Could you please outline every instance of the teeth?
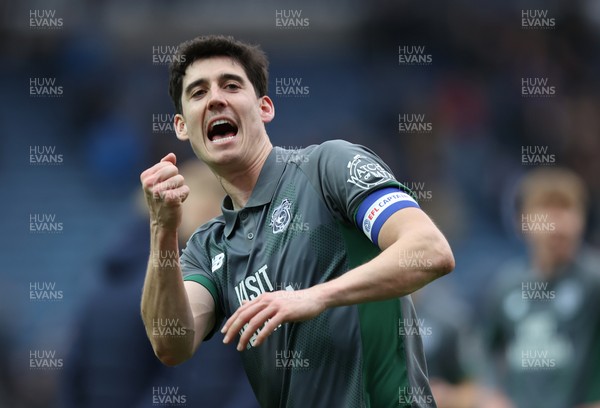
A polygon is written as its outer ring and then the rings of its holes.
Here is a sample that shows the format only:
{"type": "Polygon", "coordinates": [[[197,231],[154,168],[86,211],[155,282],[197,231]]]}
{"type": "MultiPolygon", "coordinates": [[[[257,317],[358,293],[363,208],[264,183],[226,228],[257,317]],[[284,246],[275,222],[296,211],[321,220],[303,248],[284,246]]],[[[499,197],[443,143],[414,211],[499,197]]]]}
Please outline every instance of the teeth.
{"type": "Polygon", "coordinates": [[[236,136],[227,136],[229,137],[225,137],[211,141],[214,143],[220,143],[225,142],[234,138],[236,136]]]}
{"type": "Polygon", "coordinates": [[[230,121],[222,119],[220,120],[216,120],[211,126],[211,131],[216,125],[225,124],[229,124],[233,126],[233,125],[230,121]]]}

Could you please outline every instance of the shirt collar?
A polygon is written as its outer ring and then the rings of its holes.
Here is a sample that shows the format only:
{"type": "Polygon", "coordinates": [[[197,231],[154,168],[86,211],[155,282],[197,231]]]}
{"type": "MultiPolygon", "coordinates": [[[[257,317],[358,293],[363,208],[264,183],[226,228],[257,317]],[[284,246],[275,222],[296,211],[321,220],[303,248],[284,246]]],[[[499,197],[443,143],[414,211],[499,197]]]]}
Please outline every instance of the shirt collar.
{"type": "Polygon", "coordinates": [[[231,198],[227,195],[223,200],[221,208],[225,219],[225,226],[224,233],[228,239],[236,225],[239,212],[249,208],[262,206],[270,203],[274,195],[277,186],[285,168],[286,164],[284,160],[278,160],[278,157],[281,157],[281,148],[274,146],[263,165],[256,184],[247,203],[243,209],[238,211],[234,210],[231,198]]]}

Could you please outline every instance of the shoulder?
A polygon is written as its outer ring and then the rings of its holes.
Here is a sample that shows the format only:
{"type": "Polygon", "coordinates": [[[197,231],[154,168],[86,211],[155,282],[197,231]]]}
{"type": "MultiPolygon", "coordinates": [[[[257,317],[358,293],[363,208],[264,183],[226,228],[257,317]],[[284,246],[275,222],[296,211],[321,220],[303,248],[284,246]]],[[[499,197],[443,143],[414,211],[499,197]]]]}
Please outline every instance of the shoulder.
{"type": "Polygon", "coordinates": [[[320,143],[322,144],[316,145],[316,146],[321,149],[327,151],[327,150],[340,149],[347,149],[351,148],[362,147],[363,146],[359,145],[340,139],[333,139],[320,143]]]}
{"type": "Polygon", "coordinates": [[[368,151],[368,149],[361,145],[354,144],[350,142],[340,139],[332,139],[334,140],[329,140],[317,145],[313,145],[306,148],[308,154],[315,155],[329,155],[333,157],[339,157],[341,152],[342,153],[360,152],[361,150],[368,151]]]}
{"type": "Polygon", "coordinates": [[[376,155],[367,147],[339,139],[335,139],[326,141],[320,144],[312,145],[302,149],[298,149],[289,155],[296,158],[296,163],[302,168],[306,170],[333,170],[346,169],[350,169],[355,164],[369,158],[376,158],[376,155]]]}
{"type": "Polygon", "coordinates": [[[278,163],[283,163],[294,166],[309,174],[316,171],[322,171],[331,167],[338,168],[342,163],[344,167],[347,166],[355,155],[361,152],[369,153],[370,151],[364,147],[339,139],[335,139],[301,148],[286,148],[278,146],[274,147],[274,153],[278,163]]]}
{"type": "Polygon", "coordinates": [[[188,246],[191,244],[195,245],[218,241],[221,239],[225,225],[225,221],[223,215],[214,218],[197,228],[191,236],[188,241],[188,246]]]}
{"type": "Polygon", "coordinates": [[[577,259],[577,263],[582,270],[589,276],[594,280],[600,279],[600,273],[599,269],[600,261],[600,252],[593,248],[586,245],[581,250],[579,255],[577,259]]]}
{"type": "Polygon", "coordinates": [[[222,215],[209,221],[198,228],[189,238],[184,249],[182,250],[181,257],[182,266],[192,266],[198,268],[208,265],[211,248],[220,247],[223,240],[224,218],[222,215]]]}
{"type": "Polygon", "coordinates": [[[295,156],[306,157],[326,156],[339,157],[341,153],[348,152],[348,153],[356,151],[357,152],[361,151],[370,152],[370,150],[363,146],[359,145],[340,139],[333,139],[321,143],[308,146],[303,148],[293,149],[288,149],[281,147],[275,147],[278,152],[285,153],[288,158],[292,161],[294,161],[295,156]]]}

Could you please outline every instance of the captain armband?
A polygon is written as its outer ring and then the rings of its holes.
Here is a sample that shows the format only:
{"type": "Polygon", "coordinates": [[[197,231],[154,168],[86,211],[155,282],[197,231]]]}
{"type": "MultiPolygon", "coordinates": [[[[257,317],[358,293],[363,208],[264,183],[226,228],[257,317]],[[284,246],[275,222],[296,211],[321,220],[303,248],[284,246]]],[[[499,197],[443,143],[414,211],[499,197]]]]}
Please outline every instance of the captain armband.
{"type": "Polygon", "coordinates": [[[357,225],[374,244],[378,246],[378,238],[381,228],[387,219],[398,210],[409,207],[420,208],[417,202],[408,194],[402,191],[398,188],[390,188],[388,187],[375,191],[365,198],[360,205],[357,212],[355,221],[357,225]]]}

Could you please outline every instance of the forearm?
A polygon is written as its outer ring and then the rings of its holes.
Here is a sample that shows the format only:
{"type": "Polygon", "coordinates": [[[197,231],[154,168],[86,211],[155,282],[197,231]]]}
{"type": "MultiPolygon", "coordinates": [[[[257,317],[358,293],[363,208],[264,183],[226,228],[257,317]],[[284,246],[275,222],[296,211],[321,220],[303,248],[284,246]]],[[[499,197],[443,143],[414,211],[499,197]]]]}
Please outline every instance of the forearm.
{"type": "Polygon", "coordinates": [[[331,281],[316,286],[312,288],[328,307],[348,305],[399,297],[411,293],[452,270],[454,262],[448,244],[443,236],[439,235],[422,234],[418,236],[413,235],[398,239],[372,260],[358,267],[331,281]]]}
{"type": "Polygon", "coordinates": [[[162,229],[155,225],[151,225],[151,249],[142,296],[141,308],[142,316],[148,337],[158,358],[167,365],[177,364],[192,356],[194,345],[194,331],[193,316],[182,277],[179,260],[179,252],[176,231],[162,229]]]}

